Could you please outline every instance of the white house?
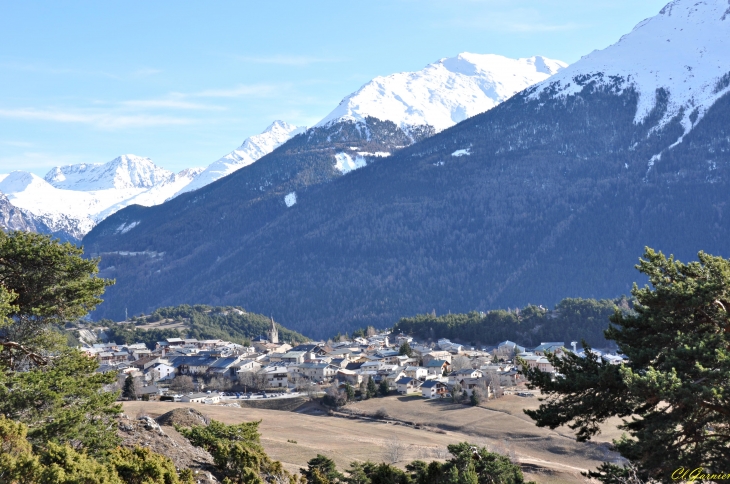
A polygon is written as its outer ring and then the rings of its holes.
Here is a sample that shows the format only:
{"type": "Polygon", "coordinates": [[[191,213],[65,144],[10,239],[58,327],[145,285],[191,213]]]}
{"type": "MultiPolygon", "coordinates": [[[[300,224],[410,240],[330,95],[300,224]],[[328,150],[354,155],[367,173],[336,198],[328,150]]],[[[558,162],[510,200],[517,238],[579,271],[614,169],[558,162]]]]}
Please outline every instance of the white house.
{"type": "Polygon", "coordinates": [[[425,379],[429,372],[428,372],[427,368],[414,366],[407,366],[403,371],[407,377],[415,379],[425,379]]]}
{"type": "Polygon", "coordinates": [[[442,398],[448,393],[448,389],[445,383],[437,380],[429,380],[421,384],[420,390],[423,397],[432,399],[435,398],[442,398]]]}
{"type": "Polygon", "coordinates": [[[414,394],[418,393],[422,383],[420,380],[415,379],[406,377],[400,379],[395,382],[396,390],[401,394],[405,395],[414,394]]]}

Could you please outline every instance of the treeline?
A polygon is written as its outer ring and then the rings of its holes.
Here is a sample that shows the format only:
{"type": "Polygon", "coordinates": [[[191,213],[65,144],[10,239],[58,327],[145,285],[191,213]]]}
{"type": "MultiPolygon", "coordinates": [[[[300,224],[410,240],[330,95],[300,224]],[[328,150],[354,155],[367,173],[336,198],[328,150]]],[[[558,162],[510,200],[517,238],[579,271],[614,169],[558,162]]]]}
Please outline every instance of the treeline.
{"type": "MultiPolygon", "coordinates": [[[[216,307],[204,305],[181,305],[179,306],[159,308],[149,315],[132,318],[133,324],[118,324],[108,320],[98,321],[108,327],[106,334],[109,340],[122,344],[129,344],[142,341],[150,348],[154,348],[156,342],[168,338],[179,337],[202,339],[221,339],[240,344],[248,345],[252,339],[265,334],[270,329],[271,319],[263,315],[246,312],[242,307],[216,307]],[[146,329],[139,326],[165,320],[184,323],[184,329],[176,329],[154,328],[146,329]]],[[[280,341],[297,343],[309,340],[303,335],[277,324],[280,341]]]]}
{"type": "Polygon", "coordinates": [[[485,313],[475,312],[437,316],[433,314],[418,315],[414,317],[401,319],[394,325],[394,333],[402,332],[424,340],[435,340],[439,338],[445,338],[473,345],[492,345],[505,340],[511,340],[526,347],[537,346],[542,342],[553,341],[562,341],[568,344],[572,341],[584,340],[591,346],[601,348],[608,345],[603,333],[609,326],[609,317],[617,310],[630,311],[630,301],[624,297],[613,300],[603,300],[572,298],[563,299],[552,311],[539,306],[529,305],[521,309],[509,310],[496,310],[485,313]]]}

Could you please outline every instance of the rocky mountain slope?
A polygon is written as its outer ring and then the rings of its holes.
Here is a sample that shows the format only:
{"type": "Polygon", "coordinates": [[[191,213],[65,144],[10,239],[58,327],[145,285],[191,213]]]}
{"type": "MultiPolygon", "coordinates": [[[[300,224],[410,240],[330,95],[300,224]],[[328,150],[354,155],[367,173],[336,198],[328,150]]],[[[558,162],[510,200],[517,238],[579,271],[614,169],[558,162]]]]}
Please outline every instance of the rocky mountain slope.
{"type": "MultiPolygon", "coordinates": [[[[128,208],[100,224],[84,240],[88,251],[101,255],[105,274],[118,279],[98,312],[118,316],[125,306],[143,312],[158,306],[181,303],[241,304],[261,314],[275,311],[282,324],[315,337],[371,324],[391,325],[401,316],[417,313],[480,310],[536,303],[551,305],[565,297],[615,297],[628,291],[636,276],[633,266],[646,245],[692,260],[700,250],[727,256],[730,227],[724,214],[729,186],[730,51],[723,43],[730,35],[730,18],[725,0],[673,2],[604,51],[592,53],[563,72],[485,112],[401,150],[327,183],[304,183],[308,176],[322,176],[323,171],[290,171],[292,166],[326,166],[306,145],[308,135],[299,135],[260,161],[195,193],[150,209],[128,208]],[[643,64],[615,53],[627,45],[633,51],[646,50],[643,64]],[[681,51],[697,53],[690,65],[671,47],[682,42],[681,51]],[[165,253],[160,257],[122,256],[122,251],[165,253]],[[695,100],[696,114],[686,93],[708,85],[695,100]],[[263,197],[255,212],[243,210],[259,193],[263,197]],[[114,233],[118,226],[139,221],[127,234],[114,233]],[[640,75],[642,71],[656,74],[653,85],[640,75]],[[293,205],[285,199],[296,186],[293,205]]],[[[345,142],[328,153],[333,171],[337,153],[353,153],[345,142]]],[[[353,143],[358,151],[376,151],[353,143]]]]}

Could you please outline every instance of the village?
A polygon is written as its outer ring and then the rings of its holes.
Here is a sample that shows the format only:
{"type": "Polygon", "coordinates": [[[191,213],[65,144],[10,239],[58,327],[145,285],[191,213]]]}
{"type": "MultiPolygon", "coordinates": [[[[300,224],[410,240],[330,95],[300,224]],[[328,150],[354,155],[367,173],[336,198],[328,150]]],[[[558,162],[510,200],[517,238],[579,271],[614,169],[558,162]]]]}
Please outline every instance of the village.
{"type": "MultiPolygon", "coordinates": [[[[408,335],[374,331],[368,335],[339,341],[313,342],[293,346],[279,340],[279,332],[273,320],[267,333],[246,346],[225,341],[170,338],[159,341],[152,350],[142,343],[121,345],[111,342],[88,345],[81,350],[100,361],[99,372],[118,372],[118,388],[124,388],[123,396],[127,399],[162,400],[214,404],[230,398],[273,398],[306,394],[313,397],[324,392],[336,403],[339,395],[361,399],[381,394],[419,395],[428,399],[446,398],[469,401],[473,404],[512,393],[522,396],[531,396],[519,371],[518,357],[530,367],[554,374],[555,370],[547,358],[548,353],[559,355],[572,351],[582,357],[574,341],[568,349],[563,342],[544,342],[530,350],[512,341],[504,341],[491,348],[469,347],[443,339],[427,344],[418,342],[408,335]]],[[[598,353],[606,363],[619,364],[624,361],[622,355],[598,353]]]]}

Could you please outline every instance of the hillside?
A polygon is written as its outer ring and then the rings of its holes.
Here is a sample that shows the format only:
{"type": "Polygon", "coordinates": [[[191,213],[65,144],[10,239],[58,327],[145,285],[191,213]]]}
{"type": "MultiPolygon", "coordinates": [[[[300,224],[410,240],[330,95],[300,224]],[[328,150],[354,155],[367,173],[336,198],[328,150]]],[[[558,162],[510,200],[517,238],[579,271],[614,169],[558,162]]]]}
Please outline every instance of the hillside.
{"type": "Polygon", "coordinates": [[[158,306],[191,302],[243,305],[261,313],[275,312],[282,323],[315,338],[372,324],[383,328],[407,314],[462,312],[538,304],[552,306],[565,297],[612,298],[628,293],[638,276],[633,267],[646,245],[692,261],[699,250],[727,257],[730,227],[724,213],[727,202],[730,150],[729,50],[707,39],[730,38],[730,22],[723,20],[724,2],[693,3],[680,0],[621,39],[623,44],[654,49],[641,66],[597,51],[571,66],[570,89],[548,80],[513,97],[498,106],[344,176],[296,190],[296,204],[287,208],[283,199],[295,184],[289,167],[321,162],[322,171],[295,171],[302,181],[305,174],[333,172],[334,152],[325,157],[295,148],[307,138],[302,134],[258,162],[195,193],[147,211],[127,209],[101,224],[84,240],[88,252],[101,255],[104,274],[119,280],[98,312],[118,316],[125,306],[146,311],[158,306]],[[660,75],[655,85],[634,82],[631,69],[662,69],[669,65],[695,86],[704,103],[695,115],[685,107],[686,93],[673,93],[660,75]],[[674,46],[667,39],[685,42],[683,49],[705,49],[690,69],[676,69],[674,46]],[[270,200],[246,211],[267,172],[276,182],[270,200]],[[112,236],[118,226],[142,220],[146,219],[127,234],[112,236]],[[679,23],[696,32],[698,21],[704,33],[696,39],[678,30],[679,23]],[[121,256],[122,251],[153,253],[163,256],[121,256]],[[595,72],[597,56],[604,71],[595,72]],[[258,169],[263,177],[249,178],[258,169]]]}
{"type": "MultiPolygon", "coordinates": [[[[270,317],[258,314],[250,313],[239,307],[215,307],[200,305],[193,306],[181,305],[181,306],[159,308],[149,315],[131,318],[132,323],[115,323],[109,320],[103,320],[98,323],[106,327],[106,339],[122,344],[142,342],[153,349],[156,342],[168,338],[176,337],[195,338],[200,340],[211,339],[221,339],[240,344],[249,344],[252,339],[265,334],[271,325],[270,317]]],[[[308,338],[277,323],[280,340],[288,342],[306,342],[308,338]]]]}
{"type": "Polygon", "coordinates": [[[495,310],[484,313],[475,312],[450,314],[438,316],[427,314],[401,319],[394,325],[393,332],[409,334],[426,341],[445,338],[471,345],[495,345],[507,339],[529,348],[548,341],[562,341],[568,346],[572,340],[579,343],[584,339],[592,348],[605,348],[608,344],[603,333],[609,326],[609,319],[619,307],[625,310],[629,309],[628,299],[608,300],[576,299],[563,299],[552,311],[539,306],[529,305],[521,309],[507,310],[495,310]]]}

